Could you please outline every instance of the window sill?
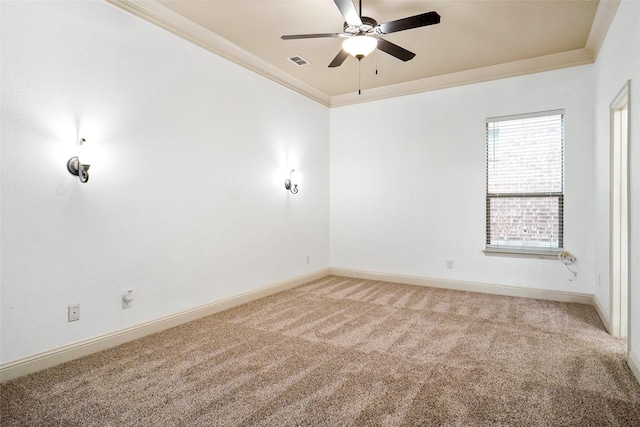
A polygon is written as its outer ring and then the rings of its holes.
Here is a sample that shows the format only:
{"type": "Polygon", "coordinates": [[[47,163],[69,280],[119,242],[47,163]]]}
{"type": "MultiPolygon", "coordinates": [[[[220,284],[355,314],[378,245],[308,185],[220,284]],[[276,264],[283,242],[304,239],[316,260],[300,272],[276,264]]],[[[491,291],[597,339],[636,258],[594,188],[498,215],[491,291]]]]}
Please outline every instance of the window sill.
{"type": "Polygon", "coordinates": [[[563,249],[547,250],[539,250],[531,249],[533,250],[511,248],[507,249],[493,248],[485,248],[483,251],[485,255],[492,256],[502,256],[524,258],[551,259],[558,259],[558,254],[563,251],[563,249]]]}

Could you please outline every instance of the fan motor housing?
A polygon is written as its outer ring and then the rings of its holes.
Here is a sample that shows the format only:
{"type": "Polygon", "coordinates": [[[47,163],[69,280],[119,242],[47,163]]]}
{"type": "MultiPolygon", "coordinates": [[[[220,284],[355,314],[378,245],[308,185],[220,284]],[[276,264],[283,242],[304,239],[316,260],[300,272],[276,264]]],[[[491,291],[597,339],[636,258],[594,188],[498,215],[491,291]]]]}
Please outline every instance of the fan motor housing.
{"type": "Polygon", "coordinates": [[[372,33],[378,24],[376,20],[372,18],[363,16],[362,15],[361,20],[363,24],[361,25],[349,25],[346,21],[344,24],[344,32],[348,34],[357,35],[364,35],[372,33]]]}

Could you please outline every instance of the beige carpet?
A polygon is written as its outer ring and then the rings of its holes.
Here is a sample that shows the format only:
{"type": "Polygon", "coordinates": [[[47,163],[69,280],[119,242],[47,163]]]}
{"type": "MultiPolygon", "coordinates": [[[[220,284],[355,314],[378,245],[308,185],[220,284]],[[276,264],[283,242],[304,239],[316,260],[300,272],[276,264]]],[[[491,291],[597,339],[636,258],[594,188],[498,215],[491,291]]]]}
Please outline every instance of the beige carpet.
{"type": "Polygon", "coordinates": [[[488,425],[521,426],[640,426],[640,386],[625,363],[624,342],[607,334],[591,306],[461,292],[336,277],[327,278],[2,385],[1,404],[2,426],[349,426],[481,426],[488,425]]]}

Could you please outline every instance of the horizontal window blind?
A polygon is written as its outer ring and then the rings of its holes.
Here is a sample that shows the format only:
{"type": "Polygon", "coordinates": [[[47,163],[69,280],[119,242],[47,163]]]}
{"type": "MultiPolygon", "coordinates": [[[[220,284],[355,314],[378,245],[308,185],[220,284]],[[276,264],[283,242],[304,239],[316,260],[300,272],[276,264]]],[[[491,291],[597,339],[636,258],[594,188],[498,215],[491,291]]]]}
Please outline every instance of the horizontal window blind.
{"type": "Polygon", "coordinates": [[[564,163],[564,112],[560,110],[487,119],[486,124],[487,176],[486,207],[486,248],[521,250],[557,250],[563,248],[564,163]]]}

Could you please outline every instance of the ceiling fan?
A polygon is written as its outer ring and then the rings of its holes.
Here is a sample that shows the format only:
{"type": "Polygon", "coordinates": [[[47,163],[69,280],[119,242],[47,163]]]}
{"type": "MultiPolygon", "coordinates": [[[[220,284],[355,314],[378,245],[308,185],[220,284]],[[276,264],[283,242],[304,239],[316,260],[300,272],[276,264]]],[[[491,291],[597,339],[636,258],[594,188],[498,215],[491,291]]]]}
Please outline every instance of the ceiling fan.
{"type": "Polygon", "coordinates": [[[437,12],[433,11],[380,24],[373,18],[361,16],[362,6],[362,0],[359,1],[360,13],[356,8],[352,0],[333,0],[345,19],[343,33],[332,33],[284,35],[280,38],[284,40],[319,38],[345,38],[342,49],[328,66],[333,68],[340,66],[350,54],[360,60],[376,48],[403,61],[407,61],[415,57],[415,53],[409,51],[380,37],[382,35],[415,28],[436,24],[440,23],[440,16],[437,12]]]}

